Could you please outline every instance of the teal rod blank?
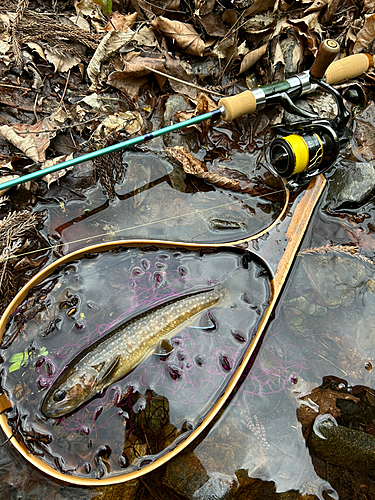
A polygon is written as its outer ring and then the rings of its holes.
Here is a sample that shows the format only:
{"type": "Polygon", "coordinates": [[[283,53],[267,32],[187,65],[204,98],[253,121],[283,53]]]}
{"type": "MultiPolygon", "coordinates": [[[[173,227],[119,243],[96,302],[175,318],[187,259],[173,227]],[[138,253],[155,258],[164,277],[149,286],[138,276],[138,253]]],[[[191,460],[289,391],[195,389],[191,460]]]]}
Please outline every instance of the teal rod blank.
{"type": "Polygon", "coordinates": [[[165,134],[208,120],[219,117],[224,110],[222,107],[215,110],[169,126],[157,130],[128,140],[120,143],[115,144],[99,150],[91,152],[86,154],[46,168],[38,170],[15,179],[10,180],[0,184],[0,191],[26,182],[31,181],[52,173],[104,155],[113,152],[132,146],[139,144],[165,134]]]}

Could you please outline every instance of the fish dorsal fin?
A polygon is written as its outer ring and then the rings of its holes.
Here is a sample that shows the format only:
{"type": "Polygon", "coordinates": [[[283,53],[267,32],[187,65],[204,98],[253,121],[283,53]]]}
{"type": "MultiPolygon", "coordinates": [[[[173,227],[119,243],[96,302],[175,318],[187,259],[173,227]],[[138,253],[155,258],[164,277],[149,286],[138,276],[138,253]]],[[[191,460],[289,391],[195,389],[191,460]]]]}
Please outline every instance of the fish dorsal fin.
{"type": "Polygon", "coordinates": [[[102,367],[102,373],[99,373],[97,384],[100,389],[101,390],[110,385],[112,376],[115,372],[119,364],[121,357],[122,356],[118,355],[114,357],[113,357],[107,365],[108,366],[102,367]]]}

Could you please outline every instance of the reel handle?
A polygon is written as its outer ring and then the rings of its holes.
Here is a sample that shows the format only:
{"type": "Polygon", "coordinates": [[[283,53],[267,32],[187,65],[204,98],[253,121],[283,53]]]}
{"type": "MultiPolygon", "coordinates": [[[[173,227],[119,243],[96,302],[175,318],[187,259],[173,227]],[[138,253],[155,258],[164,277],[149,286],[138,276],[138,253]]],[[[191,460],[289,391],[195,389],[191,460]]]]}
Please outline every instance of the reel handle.
{"type": "Polygon", "coordinates": [[[310,70],[310,75],[314,77],[319,79],[323,77],[328,67],[333,61],[340,52],[340,48],[339,44],[335,41],[331,39],[327,39],[321,43],[317,54],[314,62],[310,70]]]}

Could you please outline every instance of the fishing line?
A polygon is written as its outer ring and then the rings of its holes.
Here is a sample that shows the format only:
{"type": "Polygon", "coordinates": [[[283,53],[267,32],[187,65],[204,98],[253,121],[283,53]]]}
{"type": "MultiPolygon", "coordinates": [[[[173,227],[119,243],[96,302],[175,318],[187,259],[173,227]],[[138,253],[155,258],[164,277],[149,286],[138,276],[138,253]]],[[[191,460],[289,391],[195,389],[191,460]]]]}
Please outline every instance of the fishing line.
{"type": "MultiPolygon", "coordinates": [[[[187,217],[192,215],[196,215],[213,210],[230,206],[237,205],[236,201],[227,203],[213,207],[208,208],[200,210],[196,210],[191,212],[153,221],[137,225],[126,228],[122,228],[117,230],[110,231],[97,235],[90,236],[83,238],[65,242],[45,247],[35,250],[0,259],[0,264],[9,260],[29,255],[43,252],[49,250],[57,249],[65,245],[70,245],[75,243],[79,243],[85,241],[89,241],[93,239],[100,238],[111,234],[115,234],[119,233],[123,231],[127,231],[149,226],[159,223],[163,222],[167,222],[175,219],[187,217]]],[[[287,192],[284,190],[280,190],[271,193],[276,194],[282,192],[287,192]]]]}

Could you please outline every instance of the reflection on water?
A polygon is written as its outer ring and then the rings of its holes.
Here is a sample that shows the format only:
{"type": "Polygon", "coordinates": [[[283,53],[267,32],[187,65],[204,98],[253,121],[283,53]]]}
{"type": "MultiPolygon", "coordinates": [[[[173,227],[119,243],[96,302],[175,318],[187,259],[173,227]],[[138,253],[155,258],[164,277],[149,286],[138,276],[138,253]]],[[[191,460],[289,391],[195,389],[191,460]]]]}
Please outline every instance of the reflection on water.
{"type": "MultiPolygon", "coordinates": [[[[225,474],[228,483],[235,484],[240,478],[239,471],[244,470],[247,477],[274,483],[276,494],[295,490],[318,499],[339,498],[336,487],[342,492],[340,482],[334,473],[336,466],[363,473],[374,468],[373,452],[375,443],[375,406],[373,368],[375,353],[372,333],[375,327],[373,312],[374,294],[373,281],[374,263],[339,248],[328,248],[302,251],[283,298],[269,327],[263,344],[249,373],[219,422],[214,426],[205,440],[194,451],[212,481],[220,482],[218,472],[225,474]]],[[[262,498],[252,495],[250,489],[248,498],[262,498]]]]}
{"type": "Polygon", "coordinates": [[[265,230],[282,213],[286,200],[286,194],[282,181],[271,174],[264,167],[255,165],[255,159],[247,155],[237,153],[230,162],[225,162],[220,167],[222,171],[229,170],[241,179],[244,175],[248,180],[248,184],[254,188],[254,194],[237,192],[216,187],[190,175],[186,175],[180,167],[172,165],[167,159],[152,153],[138,153],[126,151],[122,157],[126,170],[124,181],[116,187],[113,200],[109,200],[105,191],[99,185],[84,192],[84,196],[66,203],[48,202],[39,203],[34,210],[48,209],[48,219],[45,223],[45,232],[53,243],[65,243],[64,253],[90,244],[117,239],[157,239],[199,243],[220,243],[241,240],[265,230]]]}
{"type": "MultiPolygon", "coordinates": [[[[14,406],[7,415],[10,426],[19,432],[28,450],[59,471],[77,476],[93,478],[111,476],[138,469],[154,461],[157,456],[183,440],[199,425],[227,385],[250,343],[269,300],[270,292],[266,268],[242,251],[230,250],[193,252],[182,249],[170,250],[138,249],[120,250],[98,254],[86,254],[84,258],[64,265],[32,290],[13,316],[2,342],[3,369],[1,383],[14,406]],[[209,323],[202,315],[191,323],[184,323],[179,331],[173,331],[169,350],[162,345],[155,354],[148,356],[125,377],[117,381],[69,415],[58,418],[46,418],[40,410],[47,389],[78,353],[100,339],[129,317],[134,317],[134,325],[141,320],[139,314],[189,293],[207,289],[217,285],[226,290],[224,299],[209,307],[209,323]]],[[[105,357],[113,354],[105,352],[97,363],[104,363],[105,357]]],[[[88,375],[94,368],[89,365],[84,372],[88,375]]],[[[143,338],[133,340],[141,343],[143,338]]]]}

